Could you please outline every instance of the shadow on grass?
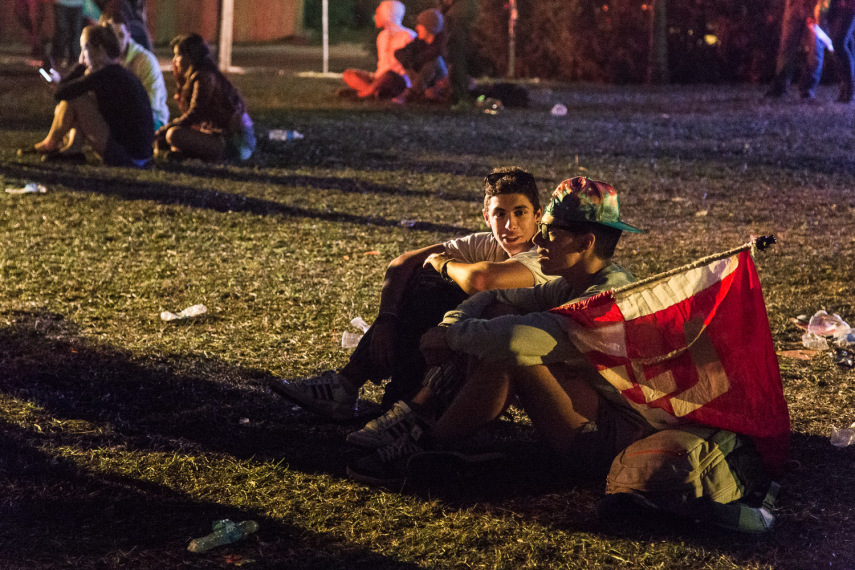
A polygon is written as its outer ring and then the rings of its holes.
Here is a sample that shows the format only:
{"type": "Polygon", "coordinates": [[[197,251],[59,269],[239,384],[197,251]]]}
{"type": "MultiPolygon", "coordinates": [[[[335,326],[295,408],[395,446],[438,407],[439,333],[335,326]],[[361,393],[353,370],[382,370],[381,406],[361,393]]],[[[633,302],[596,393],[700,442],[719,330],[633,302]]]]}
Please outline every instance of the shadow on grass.
{"type": "MultiPolygon", "coordinates": [[[[207,533],[211,520],[257,518],[256,514],[191,499],[164,487],[128,477],[93,473],[43,450],[56,446],[85,453],[111,450],[227,454],[240,460],[279,461],[300,472],[343,477],[346,460],[356,453],[344,443],[343,429],[295,412],[264,387],[272,379],[268,373],[186,355],[172,362],[135,359],[119,349],[80,338],[74,326],[56,314],[34,311],[11,314],[12,325],[0,329],[0,395],[33,406],[38,431],[0,422],[0,478],[9,490],[0,506],[0,535],[14,537],[15,548],[0,554],[0,559],[25,567],[28,560],[103,556],[120,557],[134,549],[133,560],[183,559],[187,539],[207,533]],[[83,420],[84,430],[64,429],[62,423],[83,420]],[[45,552],[43,538],[51,536],[51,552],[45,552]]],[[[466,472],[450,472],[442,466],[435,472],[425,472],[405,492],[421,498],[437,499],[450,507],[496,509],[567,532],[579,532],[620,539],[681,541],[742,560],[789,568],[810,567],[821,557],[831,568],[851,568],[855,560],[855,540],[849,531],[855,509],[855,489],[850,482],[855,449],[833,449],[826,439],[795,434],[792,454],[803,466],[784,476],[776,531],[759,539],[687,521],[647,520],[636,528],[616,532],[601,525],[594,514],[604,484],[570,480],[548,452],[532,440],[530,427],[503,422],[494,433],[511,460],[466,472]]],[[[228,547],[248,558],[294,557],[296,567],[407,567],[354,547],[272,520],[261,520],[262,532],[245,546],[228,547]]]]}
{"type": "Polygon", "coordinates": [[[200,568],[221,567],[240,559],[254,561],[253,568],[375,568],[406,569],[415,567],[261,515],[256,512],[195,500],[162,486],[123,476],[92,473],[63,458],[59,458],[39,449],[39,436],[0,421],[0,433],[4,440],[0,458],[4,498],[0,506],[0,536],[4,537],[4,547],[0,553],[0,566],[7,568],[200,568]],[[213,521],[224,518],[259,521],[259,531],[245,540],[201,554],[190,553],[185,549],[190,539],[208,534],[213,521]]]}
{"type": "Polygon", "coordinates": [[[266,372],[236,367],[219,361],[187,355],[167,359],[141,361],[114,347],[80,339],[74,326],[59,315],[43,312],[21,312],[12,315],[13,325],[0,329],[0,391],[36,406],[53,421],[82,420],[102,429],[84,436],[66,435],[56,429],[55,439],[91,448],[121,444],[128,450],[141,450],[224,453],[238,459],[279,460],[284,457],[289,466],[308,473],[343,474],[345,445],[338,426],[324,424],[308,430],[304,421],[277,396],[267,391],[266,384],[273,378],[266,372]]]}
{"type": "MultiPolygon", "coordinates": [[[[433,231],[454,234],[470,233],[475,230],[430,222],[416,221],[402,224],[402,220],[337,212],[323,212],[307,208],[285,205],[274,201],[209,190],[159,183],[134,181],[122,178],[118,170],[101,169],[91,176],[62,168],[41,168],[30,165],[4,165],[4,175],[11,178],[36,179],[45,185],[59,184],[79,192],[95,192],[131,200],[150,200],[168,204],[177,204],[220,212],[236,212],[267,216],[280,216],[384,227],[404,227],[414,230],[433,231]]],[[[307,177],[294,177],[293,181],[289,181],[289,177],[284,177],[277,183],[302,185],[318,182],[326,189],[337,188],[334,183],[338,179],[307,177]]],[[[213,171],[200,169],[199,173],[210,177],[213,171]]],[[[356,192],[360,184],[354,183],[350,191],[356,192]]],[[[269,177],[261,177],[258,182],[269,181],[269,177]]],[[[217,171],[218,177],[227,171],[217,171]]],[[[348,187],[349,183],[342,181],[343,186],[348,187]]]]}

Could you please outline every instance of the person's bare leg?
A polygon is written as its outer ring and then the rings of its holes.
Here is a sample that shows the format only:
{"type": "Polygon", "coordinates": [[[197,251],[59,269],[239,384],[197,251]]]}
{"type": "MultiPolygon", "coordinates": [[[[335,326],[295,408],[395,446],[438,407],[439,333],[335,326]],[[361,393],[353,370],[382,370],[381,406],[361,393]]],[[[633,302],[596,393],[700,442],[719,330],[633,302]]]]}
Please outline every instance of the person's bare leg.
{"type": "Polygon", "coordinates": [[[80,136],[77,129],[71,129],[64,139],[64,145],[59,151],[63,153],[82,153],[84,149],[84,137],[80,136]]]}
{"type": "Polygon", "coordinates": [[[587,423],[597,419],[599,407],[599,395],[585,379],[563,364],[514,368],[513,389],[532,424],[550,447],[559,452],[566,451],[571,441],[587,423]]]}
{"type": "Polygon", "coordinates": [[[61,147],[63,138],[73,127],[73,115],[70,110],[68,101],[60,101],[55,107],[53,120],[49,132],[43,140],[33,145],[38,151],[47,153],[57,150],[61,147]]]}
{"type": "Polygon", "coordinates": [[[344,83],[349,87],[359,92],[364,90],[371,84],[374,79],[373,73],[358,69],[346,69],[342,75],[344,83]]]}
{"type": "Polygon", "coordinates": [[[531,419],[534,426],[550,446],[557,450],[563,450],[588,421],[596,421],[599,404],[599,396],[584,379],[573,374],[569,368],[562,365],[525,367],[481,362],[473,368],[466,382],[448,409],[439,419],[431,432],[435,440],[442,443],[450,443],[467,436],[496,418],[507,406],[513,394],[518,396],[523,408],[531,419]]]}
{"type": "Polygon", "coordinates": [[[109,135],[109,128],[98,110],[94,97],[88,96],[82,96],[71,100],[59,102],[55,110],[54,120],[48,134],[42,142],[35,144],[36,148],[43,152],[49,152],[60,149],[64,137],[73,129],[80,131],[76,136],[82,135],[96,153],[103,157],[109,135]]]}
{"type": "Polygon", "coordinates": [[[166,132],[166,140],[172,149],[183,153],[189,157],[199,158],[205,160],[221,160],[225,158],[225,141],[222,136],[185,127],[173,127],[166,132]]]}
{"type": "Polygon", "coordinates": [[[94,95],[88,95],[79,97],[69,101],[69,108],[73,111],[74,122],[72,126],[78,131],[77,136],[83,138],[99,156],[103,157],[105,153],[110,134],[108,125],[98,109],[94,95]]]}
{"type": "Polygon", "coordinates": [[[470,435],[480,428],[496,418],[507,408],[511,395],[511,380],[508,366],[494,363],[478,362],[471,370],[465,382],[447,410],[441,416],[430,432],[437,442],[450,443],[470,435]]]}

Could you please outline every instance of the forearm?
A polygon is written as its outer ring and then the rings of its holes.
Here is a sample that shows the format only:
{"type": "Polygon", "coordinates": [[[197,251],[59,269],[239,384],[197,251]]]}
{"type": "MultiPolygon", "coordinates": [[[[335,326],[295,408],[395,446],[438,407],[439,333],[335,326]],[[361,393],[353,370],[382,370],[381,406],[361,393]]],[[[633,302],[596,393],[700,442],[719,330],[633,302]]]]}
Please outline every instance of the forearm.
{"type": "Polygon", "coordinates": [[[55,99],[59,101],[64,100],[70,100],[83,95],[94,88],[93,74],[83,75],[71,76],[60,84],[54,95],[55,99]]]}

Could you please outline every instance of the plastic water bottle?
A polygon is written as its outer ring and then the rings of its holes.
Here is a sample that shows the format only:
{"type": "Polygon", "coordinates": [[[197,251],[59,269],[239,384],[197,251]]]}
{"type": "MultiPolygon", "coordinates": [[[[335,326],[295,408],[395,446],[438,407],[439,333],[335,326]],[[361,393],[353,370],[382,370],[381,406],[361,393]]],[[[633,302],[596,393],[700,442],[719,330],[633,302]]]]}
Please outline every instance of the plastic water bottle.
{"type": "Polygon", "coordinates": [[[250,520],[236,523],[228,519],[213,522],[213,532],[207,536],[195,539],[191,541],[188,547],[189,551],[197,553],[203,553],[216,547],[236,542],[257,531],[258,527],[257,522],[250,520]]]}
{"type": "Polygon", "coordinates": [[[305,135],[295,130],[274,129],[269,131],[269,140],[278,141],[283,141],[303,139],[305,135]]]}
{"type": "Polygon", "coordinates": [[[842,448],[850,445],[855,444],[855,422],[848,428],[839,429],[835,427],[831,428],[830,442],[833,446],[842,448]]]}

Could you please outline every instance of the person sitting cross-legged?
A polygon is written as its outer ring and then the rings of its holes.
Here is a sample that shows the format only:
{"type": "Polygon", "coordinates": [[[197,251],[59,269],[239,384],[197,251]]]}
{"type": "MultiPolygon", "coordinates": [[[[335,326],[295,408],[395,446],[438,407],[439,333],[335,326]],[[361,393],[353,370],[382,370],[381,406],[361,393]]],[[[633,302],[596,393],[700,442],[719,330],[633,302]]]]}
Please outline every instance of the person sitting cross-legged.
{"type": "Polygon", "coordinates": [[[574,178],[560,183],[546,209],[536,239],[542,271],[561,278],[531,288],[481,292],[447,313],[441,325],[426,332],[420,343],[428,365],[441,367],[461,356],[469,362],[465,378],[446,410],[435,420],[412,414],[406,422],[398,422],[394,441],[348,465],[348,475],[367,484],[396,485],[405,482],[408,461],[421,451],[448,448],[498,417],[515,399],[553,452],[586,475],[604,475],[616,455],[629,444],[653,432],[652,426],[582,357],[572,343],[558,315],[548,312],[554,307],[584,299],[634,281],[633,276],[611,260],[622,231],[641,231],[620,220],[617,192],[610,185],[584,178],[574,178]],[[484,319],[488,311],[504,316],[484,319]]]}
{"type": "Polygon", "coordinates": [[[340,371],[327,371],[318,376],[294,380],[279,380],[271,384],[271,389],[309,411],[340,421],[352,419],[360,387],[370,380],[378,383],[389,377],[381,407],[388,410],[397,400],[408,399],[420,389],[426,367],[418,345],[422,334],[440,321],[443,315],[472,293],[484,290],[513,287],[527,287],[550,280],[541,271],[531,241],[541,214],[537,185],[532,174],[516,167],[494,169],[485,179],[483,216],[491,231],[478,233],[407,252],[392,261],[386,272],[380,295],[379,314],[356,348],[349,361],[340,371]]]}
{"type": "Polygon", "coordinates": [[[250,158],[256,147],[254,128],[246,103],[237,89],[218,68],[206,43],[200,34],[176,36],[172,41],[173,53],[173,73],[178,83],[176,97],[181,115],[160,128],[156,134],[157,156],[172,160],[186,158],[196,158],[209,161],[232,160],[245,160],[250,158]]]}
{"type": "Polygon", "coordinates": [[[82,66],[58,85],[55,96],[58,101],[50,130],[46,137],[31,148],[19,150],[19,154],[32,153],[44,153],[43,160],[71,160],[85,162],[85,156],[76,151],[66,151],[62,142],[72,129],[76,129],[106,165],[142,167],[151,162],[154,130],[151,106],[145,89],[138,78],[119,64],[120,48],[113,30],[92,24],[84,29],[80,37],[82,66]]]}

